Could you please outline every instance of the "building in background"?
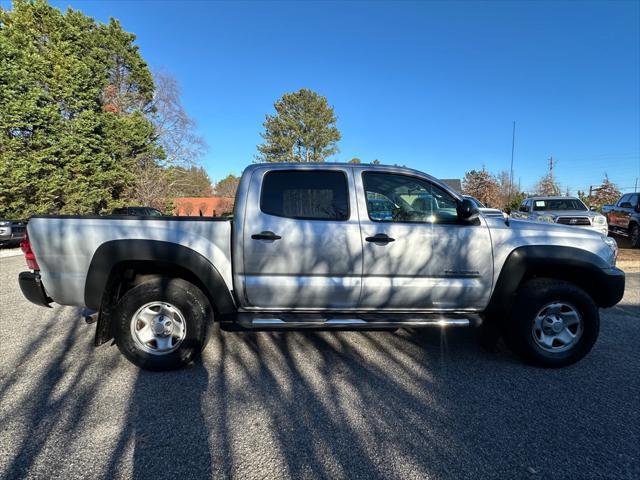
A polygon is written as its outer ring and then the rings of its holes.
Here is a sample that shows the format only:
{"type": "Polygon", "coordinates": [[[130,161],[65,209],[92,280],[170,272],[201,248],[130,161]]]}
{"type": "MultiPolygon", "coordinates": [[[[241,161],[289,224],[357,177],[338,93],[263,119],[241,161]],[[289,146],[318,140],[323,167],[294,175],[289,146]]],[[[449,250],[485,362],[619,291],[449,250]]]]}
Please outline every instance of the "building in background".
{"type": "Polygon", "coordinates": [[[216,217],[231,214],[234,203],[234,198],[230,197],[213,196],[211,197],[182,197],[173,199],[173,203],[174,207],[173,214],[177,216],[197,216],[216,217]]]}

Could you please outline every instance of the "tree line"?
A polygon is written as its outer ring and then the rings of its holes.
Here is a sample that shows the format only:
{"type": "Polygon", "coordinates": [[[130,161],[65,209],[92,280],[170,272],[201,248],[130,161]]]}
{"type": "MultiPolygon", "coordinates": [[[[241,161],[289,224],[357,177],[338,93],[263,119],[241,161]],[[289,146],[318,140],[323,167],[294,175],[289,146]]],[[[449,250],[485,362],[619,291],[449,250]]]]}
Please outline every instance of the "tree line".
{"type": "MultiPolygon", "coordinates": [[[[502,171],[494,175],[484,167],[480,170],[473,170],[466,172],[462,182],[463,194],[473,196],[489,207],[498,208],[508,212],[517,209],[524,199],[533,195],[548,196],[571,195],[567,188],[563,193],[560,185],[556,180],[552,172],[543,175],[534,186],[533,191],[527,192],[523,191],[512,181],[512,177],[508,171],[502,171]]],[[[594,187],[588,195],[583,191],[578,190],[577,195],[588,207],[594,206],[599,211],[603,205],[616,203],[622,193],[615,184],[609,180],[605,172],[601,185],[594,187]]]]}

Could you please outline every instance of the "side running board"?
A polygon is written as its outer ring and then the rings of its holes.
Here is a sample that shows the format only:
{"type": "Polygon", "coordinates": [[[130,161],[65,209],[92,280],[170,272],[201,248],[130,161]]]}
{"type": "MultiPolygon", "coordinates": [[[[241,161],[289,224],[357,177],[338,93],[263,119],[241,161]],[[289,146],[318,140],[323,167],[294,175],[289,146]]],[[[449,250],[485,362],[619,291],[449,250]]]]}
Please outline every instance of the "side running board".
{"type": "Polygon", "coordinates": [[[236,321],[239,326],[246,329],[260,330],[287,329],[335,329],[362,330],[391,329],[407,327],[415,328],[430,327],[446,327],[453,326],[460,327],[479,326],[483,321],[478,314],[471,312],[428,314],[394,313],[384,314],[340,314],[280,313],[255,313],[244,312],[237,315],[236,321]]]}

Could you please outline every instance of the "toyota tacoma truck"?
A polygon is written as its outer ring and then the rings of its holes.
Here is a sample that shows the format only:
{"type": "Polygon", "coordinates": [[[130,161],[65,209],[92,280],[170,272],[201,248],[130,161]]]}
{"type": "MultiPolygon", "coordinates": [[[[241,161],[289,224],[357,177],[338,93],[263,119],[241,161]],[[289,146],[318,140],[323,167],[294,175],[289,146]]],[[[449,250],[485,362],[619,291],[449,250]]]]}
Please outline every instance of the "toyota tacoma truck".
{"type": "Polygon", "coordinates": [[[144,369],[163,370],[176,368],[195,360],[205,346],[215,321],[222,330],[392,330],[404,328],[499,325],[508,345],[526,361],[546,367],[566,366],[584,357],[594,345],[599,332],[599,309],[614,306],[624,294],[625,273],[615,267],[617,243],[595,232],[564,226],[481,215],[473,204],[435,178],[411,169],[385,165],[321,164],[253,164],[244,170],[239,186],[232,218],[131,216],[33,216],[28,223],[28,234],[22,246],[30,270],[19,275],[20,288],[30,301],[47,307],[51,302],[93,309],[97,318],[95,345],[113,340],[125,357],[144,369]]]}
{"type": "Polygon", "coordinates": [[[640,193],[629,193],[622,196],[615,205],[607,205],[603,206],[603,212],[607,218],[609,226],[609,231],[616,234],[628,237],[633,248],[640,248],[640,193]]]}

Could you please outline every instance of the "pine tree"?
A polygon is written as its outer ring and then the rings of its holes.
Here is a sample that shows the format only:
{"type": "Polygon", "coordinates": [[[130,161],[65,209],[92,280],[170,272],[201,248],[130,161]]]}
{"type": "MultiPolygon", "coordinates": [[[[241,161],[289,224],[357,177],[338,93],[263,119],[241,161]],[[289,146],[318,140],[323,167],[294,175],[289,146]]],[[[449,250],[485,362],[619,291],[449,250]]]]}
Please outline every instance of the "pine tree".
{"type": "Polygon", "coordinates": [[[268,162],[321,162],[338,152],[337,142],[342,138],[336,126],[336,119],[333,108],[328,103],[327,99],[308,89],[302,89],[296,92],[284,94],[274,105],[276,113],[272,115],[267,115],[264,124],[265,131],[261,134],[265,142],[258,146],[258,160],[268,162]]]}

